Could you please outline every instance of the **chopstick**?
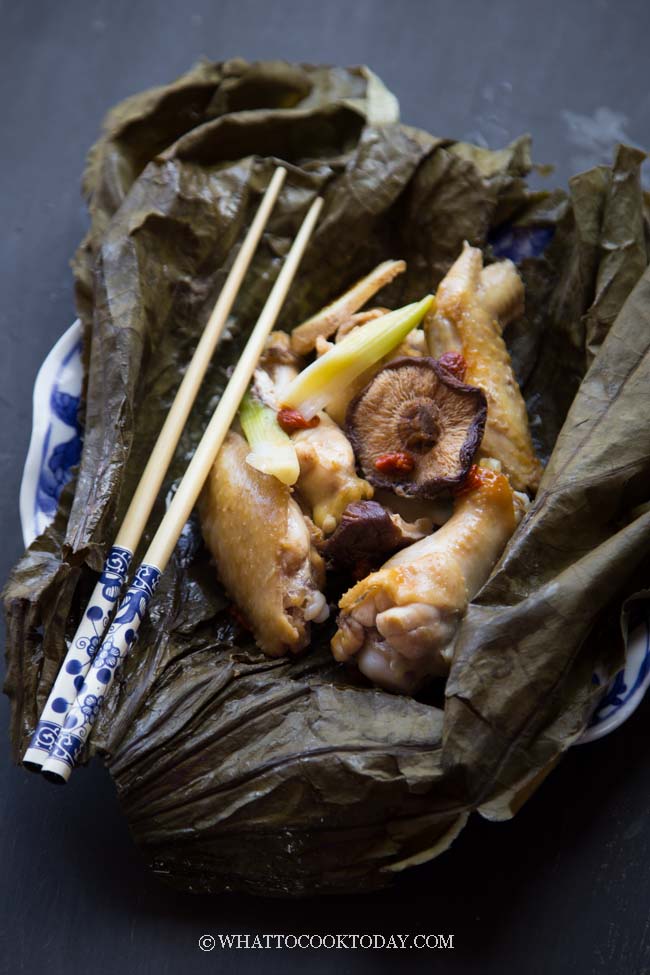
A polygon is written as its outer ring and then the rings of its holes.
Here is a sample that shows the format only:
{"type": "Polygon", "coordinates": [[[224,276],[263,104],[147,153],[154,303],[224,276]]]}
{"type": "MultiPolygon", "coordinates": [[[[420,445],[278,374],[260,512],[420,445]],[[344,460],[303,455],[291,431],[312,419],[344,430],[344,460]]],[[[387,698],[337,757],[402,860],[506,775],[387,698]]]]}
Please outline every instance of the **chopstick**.
{"type": "Polygon", "coordinates": [[[316,198],[306,216],[252,333],[170,504],[120,605],[106,637],[93,658],[86,679],[66,717],[64,728],[42,768],[43,774],[51,781],[63,783],[68,780],[79,752],[88,738],[118,668],[136,641],[139,627],[146,613],[147,607],[234,418],[292,282],[323,203],[322,198],[316,198]]]}
{"type": "Polygon", "coordinates": [[[139,542],[199,389],[236,297],[286,176],[286,169],[278,167],[275,171],[216,302],[165,420],[113,544],[106,557],[102,571],[55,681],[23,759],[23,765],[32,770],[40,770],[59,735],[67,712],[74,701],[105,631],[121,590],[126,580],[133,554],[139,542]]]}

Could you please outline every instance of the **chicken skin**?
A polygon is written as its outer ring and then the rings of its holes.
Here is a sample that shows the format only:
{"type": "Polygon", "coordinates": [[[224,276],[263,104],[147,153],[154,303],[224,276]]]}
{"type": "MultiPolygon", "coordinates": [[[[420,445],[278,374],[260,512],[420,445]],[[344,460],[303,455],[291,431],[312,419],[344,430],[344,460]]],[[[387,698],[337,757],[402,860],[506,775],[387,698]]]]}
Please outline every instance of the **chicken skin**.
{"type": "Polygon", "coordinates": [[[507,477],[492,470],[474,466],[462,489],[456,494],[453,515],[438,531],[400,551],[386,562],[381,569],[369,575],[345,593],[339,604],[338,630],[332,641],[333,656],[340,661],[355,660],[359,668],[372,682],[389,690],[411,694],[432,677],[447,674],[451,661],[451,650],[456,630],[469,602],[487,579],[515,528],[517,521],[517,503],[507,477]]]}
{"type": "Polygon", "coordinates": [[[485,279],[488,269],[483,270],[481,251],[466,244],[464,250],[440,284],[437,292],[435,313],[424,323],[430,352],[435,358],[449,351],[461,351],[466,363],[465,382],[484,391],[488,404],[487,422],[481,449],[481,456],[493,458],[499,461],[515,489],[521,491],[535,491],[541,478],[541,466],[533,447],[524,400],[514,375],[510,358],[501,333],[503,325],[520,301],[511,273],[500,271],[508,277],[496,283],[485,279]],[[503,319],[499,322],[498,309],[503,310],[503,319]]]}
{"type": "Polygon", "coordinates": [[[209,475],[199,502],[199,511],[204,538],[215,560],[219,576],[224,586],[245,617],[261,649],[271,657],[300,652],[309,642],[309,622],[327,619],[328,607],[321,590],[325,576],[323,560],[315,549],[309,526],[298,505],[291,497],[290,489],[273,476],[259,472],[247,464],[248,444],[238,433],[230,432],[209,475]]]}
{"type": "Polygon", "coordinates": [[[492,317],[501,331],[512,321],[522,315],[524,311],[524,284],[511,260],[501,260],[482,269],[480,274],[479,293],[482,302],[486,310],[492,317]]]}

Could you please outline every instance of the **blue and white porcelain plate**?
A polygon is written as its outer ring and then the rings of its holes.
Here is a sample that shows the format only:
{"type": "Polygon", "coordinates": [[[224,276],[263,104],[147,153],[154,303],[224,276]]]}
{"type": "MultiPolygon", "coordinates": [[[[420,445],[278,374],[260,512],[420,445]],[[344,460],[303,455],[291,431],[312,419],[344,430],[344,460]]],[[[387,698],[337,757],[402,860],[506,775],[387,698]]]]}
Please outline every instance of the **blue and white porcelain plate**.
{"type": "MultiPolygon", "coordinates": [[[[43,363],[37,377],[33,394],[33,429],[20,492],[20,515],[25,546],[29,546],[53,519],[61,490],[70,479],[81,454],[82,440],[77,415],[82,385],[81,326],[77,319],[58,341],[43,363]]],[[[640,604],[640,618],[635,621],[630,635],[626,664],[606,690],[587,729],[578,743],[582,744],[604,736],[623,723],[638,706],[650,683],[650,612],[644,604],[640,604]]],[[[594,674],[594,682],[601,683],[600,678],[594,674]]]]}
{"type": "Polygon", "coordinates": [[[43,532],[54,516],[61,490],[71,477],[73,469],[80,459],[82,444],[81,433],[77,418],[82,385],[81,340],[81,323],[77,319],[53,347],[40,368],[33,391],[33,422],[31,438],[20,490],[20,516],[25,547],[43,532]]]}

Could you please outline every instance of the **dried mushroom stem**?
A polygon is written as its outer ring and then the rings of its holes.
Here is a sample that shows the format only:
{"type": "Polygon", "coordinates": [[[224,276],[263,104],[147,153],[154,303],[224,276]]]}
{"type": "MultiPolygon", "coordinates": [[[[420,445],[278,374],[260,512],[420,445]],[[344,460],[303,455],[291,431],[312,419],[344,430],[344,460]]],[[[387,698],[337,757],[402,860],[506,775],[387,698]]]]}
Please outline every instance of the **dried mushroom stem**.
{"type": "Polygon", "coordinates": [[[290,339],[287,333],[279,331],[275,331],[270,334],[263,354],[260,360],[259,366],[269,377],[275,390],[276,401],[279,398],[303,366],[301,358],[290,349],[290,339]]]}

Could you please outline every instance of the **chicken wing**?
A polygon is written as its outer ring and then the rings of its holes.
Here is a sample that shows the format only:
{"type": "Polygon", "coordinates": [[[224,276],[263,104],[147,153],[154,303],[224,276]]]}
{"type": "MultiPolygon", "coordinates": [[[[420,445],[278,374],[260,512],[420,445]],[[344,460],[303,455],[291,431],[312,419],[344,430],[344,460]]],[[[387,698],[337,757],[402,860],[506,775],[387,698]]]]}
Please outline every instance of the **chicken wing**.
{"type": "Polygon", "coordinates": [[[473,467],[463,489],[456,495],[453,515],[439,530],[397,553],[379,569],[352,587],[341,599],[337,632],[332,641],[332,652],[338,661],[354,658],[360,670],[374,683],[393,691],[413,694],[429,677],[446,674],[450,666],[451,645],[459,623],[470,601],[489,576],[517,523],[516,503],[510,483],[504,475],[485,468],[473,467]]]}
{"type": "MultiPolygon", "coordinates": [[[[537,489],[541,475],[541,467],[532,444],[525,404],[513,372],[510,358],[492,307],[485,298],[486,286],[482,287],[482,251],[466,244],[462,253],[439,286],[436,297],[436,311],[425,324],[430,353],[437,358],[446,351],[461,351],[466,363],[465,383],[484,389],[488,403],[487,421],[480,455],[498,459],[517,490],[537,489]]],[[[513,308],[517,302],[515,285],[512,300],[508,299],[507,287],[501,293],[502,307],[513,308]]]]}
{"type": "Polygon", "coordinates": [[[511,260],[501,260],[482,269],[480,274],[479,295],[486,310],[492,317],[501,331],[512,321],[521,316],[524,310],[524,284],[511,260]]]}
{"type": "Polygon", "coordinates": [[[328,615],[327,603],[321,591],[324,581],[324,562],[314,547],[309,527],[297,503],[292,499],[289,488],[271,475],[262,474],[247,464],[248,444],[239,434],[230,432],[210,473],[199,502],[199,510],[204,538],[214,558],[222,583],[249,623],[259,646],[267,655],[276,656],[298,652],[309,643],[309,621],[323,621],[328,615]]]}

